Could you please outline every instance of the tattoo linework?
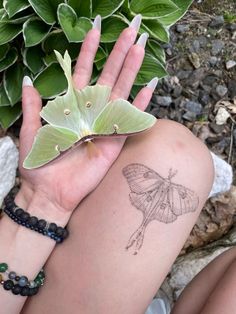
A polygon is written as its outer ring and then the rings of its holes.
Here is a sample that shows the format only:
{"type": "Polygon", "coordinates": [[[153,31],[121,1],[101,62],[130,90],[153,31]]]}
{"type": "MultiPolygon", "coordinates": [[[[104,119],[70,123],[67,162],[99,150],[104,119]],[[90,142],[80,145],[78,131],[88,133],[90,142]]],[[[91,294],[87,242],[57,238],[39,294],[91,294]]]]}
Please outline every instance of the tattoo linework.
{"type": "Polygon", "coordinates": [[[170,167],[168,178],[164,178],[153,170],[141,164],[133,163],[125,167],[122,171],[129,185],[131,192],[129,196],[132,205],[143,212],[143,221],[136,231],[131,236],[127,244],[126,249],[133,247],[135,256],[143,245],[144,236],[147,225],[153,220],[157,220],[166,223],[170,223],[176,220],[178,216],[191,212],[194,212],[197,208],[199,203],[199,199],[195,192],[179,184],[174,183],[170,180],[177,174],[177,170],[173,171],[170,167]]]}

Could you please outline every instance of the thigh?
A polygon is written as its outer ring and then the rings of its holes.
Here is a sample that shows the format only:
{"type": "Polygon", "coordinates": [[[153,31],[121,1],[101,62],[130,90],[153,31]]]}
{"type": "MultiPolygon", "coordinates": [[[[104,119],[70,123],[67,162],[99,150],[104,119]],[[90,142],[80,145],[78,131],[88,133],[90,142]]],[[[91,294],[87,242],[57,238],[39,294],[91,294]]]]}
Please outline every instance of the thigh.
{"type": "Polygon", "coordinates": [[[45,286],[37,296],[25,306],[23,313],[44,313],[119,314],[139,314],[143,313],[168,272],[192,228],[209,194],[214,177],[212,160],[208,150],[188,129],[177,123],[166,120],[158,120],[155,127],[147,132],[129,138],[126,143],[120,155],[96,190],[86,197],[75,212],[69,224],[70,236],[64,244],[56,248],[49,260],[46,267],[48,277],[45,286]]]}

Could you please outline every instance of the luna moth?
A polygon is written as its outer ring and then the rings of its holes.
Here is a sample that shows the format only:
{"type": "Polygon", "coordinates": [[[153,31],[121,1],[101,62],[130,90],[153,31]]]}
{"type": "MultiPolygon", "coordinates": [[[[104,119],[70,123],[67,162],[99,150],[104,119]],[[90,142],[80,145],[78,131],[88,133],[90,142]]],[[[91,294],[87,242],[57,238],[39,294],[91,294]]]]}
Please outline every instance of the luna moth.
{"type": "Polygon", "coordinates": [[[129,102],[123,99],[109,100],[111,93],[111,87],[97,84],[93,86],[87,86],[81,90],[77,90],[74,85],[72,80],[71,63],[71,58],[66,50],[64,58],[59,52],[55,51],[56,56],[65,74],[68,84],[68,88],[66,93],[48,102],[45,107],[41,110],[40,115],[48,124],[45,125],[38,130],[31,149],[23,163],[23,167],[27,169],[37,168],[44,165],[58,157],[67,150],[84,142],[93,140],[97,137],[110,136],[118,136],[122,135],[126,136],[143,131],[153,126],[156,121],[155,117],[138,109],[129,102]]]}

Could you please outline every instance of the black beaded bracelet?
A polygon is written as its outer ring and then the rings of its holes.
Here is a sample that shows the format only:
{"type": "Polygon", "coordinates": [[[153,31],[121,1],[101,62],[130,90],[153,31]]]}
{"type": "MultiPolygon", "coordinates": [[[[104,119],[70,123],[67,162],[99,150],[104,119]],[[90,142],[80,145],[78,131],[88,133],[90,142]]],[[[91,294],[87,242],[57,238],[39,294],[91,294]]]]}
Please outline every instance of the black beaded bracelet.
{"type": "Polygon", "coordinates": [[[50,223],[45,221],[44,219],[40,219],[34,216],[32,216],[27,212],[20,208],[16,205],[13,199],[10,195],[10,194],[5,197],[3,204],[3,211],[13,220],[20,225],[30,229],[39,233],[45,236],[47,236],[54,240],[58,243],[62,243],[64,239],[66,239],[68,235],[68,230],[62,227],[58,226],[54,223],[50,223]]]}
{"type": "Polygon", "coordinates": [[[5,290],[10,291],[15,295],[28,296],[33,296],[37,294],[39,290],[40,286],[44,285],[45,275],[43,270],[40,271],[35,279],[30,281],[26,276],[21,276],[17,275],[14,271],[9,271],[8,268],[8,264],[6,263],[0,263],[0,284],[2,285],[5,290]],[[6,279],[5,280],[3,275],[5,272],[8,278],[6,279]]]}

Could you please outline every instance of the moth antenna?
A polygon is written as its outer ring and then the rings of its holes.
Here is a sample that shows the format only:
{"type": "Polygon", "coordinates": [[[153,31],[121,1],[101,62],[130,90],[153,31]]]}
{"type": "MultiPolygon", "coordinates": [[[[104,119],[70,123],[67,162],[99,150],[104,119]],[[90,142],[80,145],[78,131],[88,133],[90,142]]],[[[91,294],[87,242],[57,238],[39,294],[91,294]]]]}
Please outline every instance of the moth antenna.
{"type": "Polygon", "coordinates": [[[173,171],[172,168],[170,168],[168,178],[170,180],[176,175],[178,171],[177,170],[173,171]]]}
{"type": "Polygon", "coordinates": [[[100,151],[95,144],[95,143],[90,140],[91,141],[87,141],[87,150],[89,159],[96,157],[98,157],[99,156],[101,152],[100,151]]]}

